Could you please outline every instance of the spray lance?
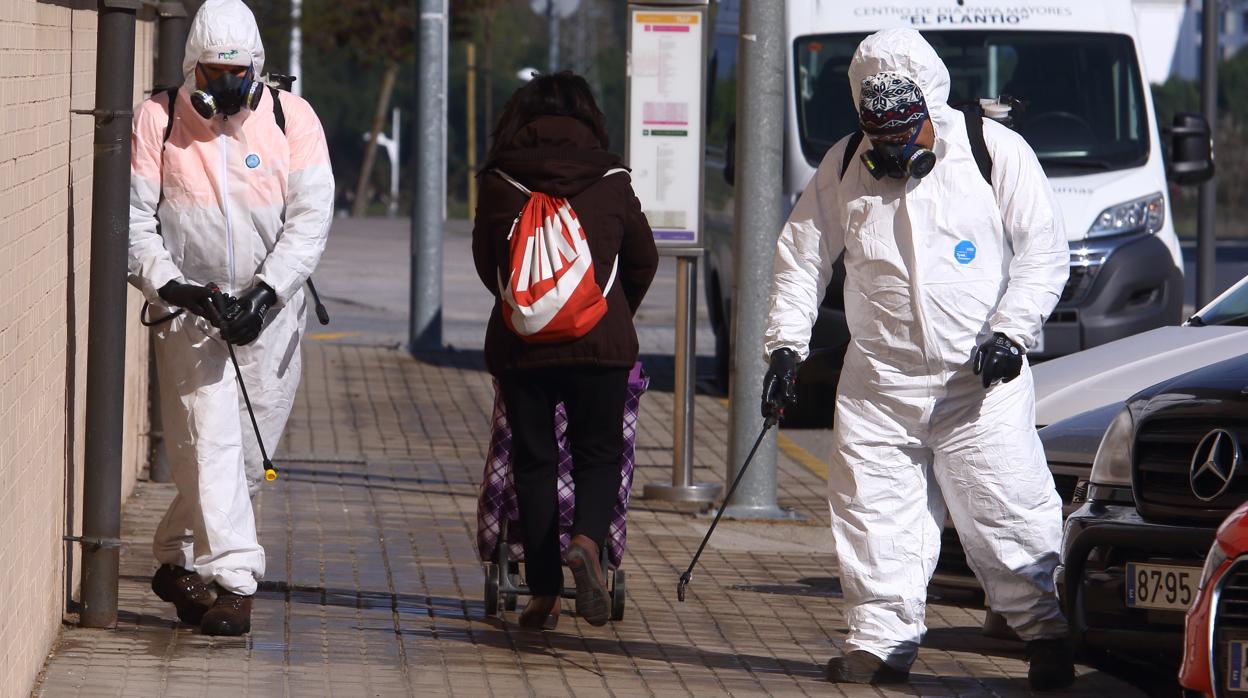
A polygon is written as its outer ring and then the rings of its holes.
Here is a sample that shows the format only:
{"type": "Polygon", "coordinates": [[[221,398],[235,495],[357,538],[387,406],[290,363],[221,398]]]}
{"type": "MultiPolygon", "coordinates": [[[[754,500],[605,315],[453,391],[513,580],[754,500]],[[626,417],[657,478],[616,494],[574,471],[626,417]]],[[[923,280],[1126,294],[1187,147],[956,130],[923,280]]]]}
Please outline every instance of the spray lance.
{"type": "MultiPolygon", "coordinates": [[[[265,480],[271,482],[277,480],[277,471],[268,456],[246,388],[232,343],[227,339],[223,337],[236,374],[237,381],[245,402],[261,453],[265,470],[265,480]]],[[[225,318],[228,304],[227,295],[222,293],[216,284],[210,284],[206,287],[210,290],[212,301],[217,310],[220,317],[225,318]]]]}
{"type": "Polygon", "coordinates": [[[680,602],[685,602],[686,588],[692,579],[693,571],[702,553],[724,513],[728,503],[743,477],[768,430],[777,424],[780,418],[780,414],[773,414],[765,418],[762,429],[734,480],[727,494],[724,499],[724,503],[719,509],[687,569],[680,577],[677,586],[677,597],[680,602]]]}

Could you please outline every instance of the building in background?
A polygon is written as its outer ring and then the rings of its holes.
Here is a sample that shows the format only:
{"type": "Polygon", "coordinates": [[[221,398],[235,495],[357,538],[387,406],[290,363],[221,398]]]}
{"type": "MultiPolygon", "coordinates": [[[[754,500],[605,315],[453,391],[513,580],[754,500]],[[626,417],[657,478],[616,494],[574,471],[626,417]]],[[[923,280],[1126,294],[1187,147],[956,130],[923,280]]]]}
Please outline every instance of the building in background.
{"type": "MultiPolygon", "coordinates": [[[[1134,0],[1142,52],[1150,82],[1161,83],[1173,76],[1193,81],[1199,79],[1201,46],[1202,0],[1134,0]]],[[[1222,59],[1231,58],[1248,43],[1248,0],[1220,0],[1219,39],[1222,59]]]]}
{"type": "MultiPolygon", "coordinates": [[[[58,0],[0,0],[0,368],[0,698],[27,697],[61,625],[69,600],[77,595],[80,550],[62,540],[63,535],[81,533],[86,401],[88,299],[91,286],[90,274],[94,124],[90,115],[73,115],[70,110],[95,108],[96,3],[58,0]]],[[[125,312],[127,316],[123,498],[128,495],[147,457],[147,415],[148,335],[137,319],[142,298],[132,288],[125,312]]],[[[135,36],[134,102],[140,101],[153,86],[156,27],[155,2],[139,10],[135,36]]]]}

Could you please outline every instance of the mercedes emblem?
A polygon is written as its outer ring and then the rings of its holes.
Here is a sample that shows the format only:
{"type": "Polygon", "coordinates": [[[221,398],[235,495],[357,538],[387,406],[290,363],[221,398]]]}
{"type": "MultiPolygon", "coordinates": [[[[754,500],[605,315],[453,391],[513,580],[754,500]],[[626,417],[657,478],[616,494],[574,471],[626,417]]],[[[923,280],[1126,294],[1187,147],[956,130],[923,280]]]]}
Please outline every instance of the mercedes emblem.
{"type": "Polygon", "coordinates": [[[1216,429],[1206,434],[1196,448],[1189,470],[1189,481],[1192,492],[1199,499],[1205,502],[1211,502],[1226,492],[1230,487],[1241,459],[1240,445],[1235,435],[1224,429],[1216,429]]]}

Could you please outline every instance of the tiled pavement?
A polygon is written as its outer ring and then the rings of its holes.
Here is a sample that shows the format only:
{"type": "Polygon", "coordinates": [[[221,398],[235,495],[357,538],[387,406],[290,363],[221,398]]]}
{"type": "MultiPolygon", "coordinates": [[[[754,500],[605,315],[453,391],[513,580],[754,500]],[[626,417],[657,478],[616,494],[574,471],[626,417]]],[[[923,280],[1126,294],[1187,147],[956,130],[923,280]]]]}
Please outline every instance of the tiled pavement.
{"type": "MultiPolygon", "coordinates": [[[[482,569],[474,550],[476,492],[487,444],[492,388],[475,351],[414,357],[386,348],[310,342],[305,351],[305,381],[278,459],[281,478],[265,487],[257,503],[269,568],[255,606],[252,634],[241,639],[210,639],[176,623],[174,613],[148,591],[150,534],[173,493],[172,485],[142,483],[126,506],[119,624],[110,631],[67,626],[35,694],[39,696],[493,696],[846,695],[1008,696],[1026,694],[1021,645],[981,638],[982,610],[937,600],[928,607],[931,633],[914,671],[912,688],[835,687],[820,680],[823,665],[845,638],[819,476],[787,456],[781,456],[781,504],[803,513],[807,523],[725,523],[702,559],[685,604],[676,603],[674,586],[709,521],[634,499],[626,563],[628,601],[625,620],[596,629],[565,613],[556,632],[521,631],[512,612],[499,619],[484,617],[482,569]]],[[[642,401],[636,488],[669,477],[671,394],[652,390],[642,401]]],[[[727,410],[716,398],[698,397],[696,438],[698,480],[722,479],[727,410]]],[[[1087,669],[1069,696],[1136,696],[1135,690],[1104,674],[1087,669]]]]}

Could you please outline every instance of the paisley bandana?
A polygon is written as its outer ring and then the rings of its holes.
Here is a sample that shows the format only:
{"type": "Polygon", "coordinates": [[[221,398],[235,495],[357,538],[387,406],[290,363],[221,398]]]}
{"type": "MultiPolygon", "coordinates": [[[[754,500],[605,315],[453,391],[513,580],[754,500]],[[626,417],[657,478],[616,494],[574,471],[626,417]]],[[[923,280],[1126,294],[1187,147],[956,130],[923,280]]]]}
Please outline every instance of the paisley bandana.
{"type": "Polygon", "coordinates": [[[896,72],[882,72],[863,80],[860,93],[860,120],[863,131],[869,135],[891,135],[905,132],[921,124],[927,116],[927,107],[923,96],[917,85],[909,78],[896,72]]]}

